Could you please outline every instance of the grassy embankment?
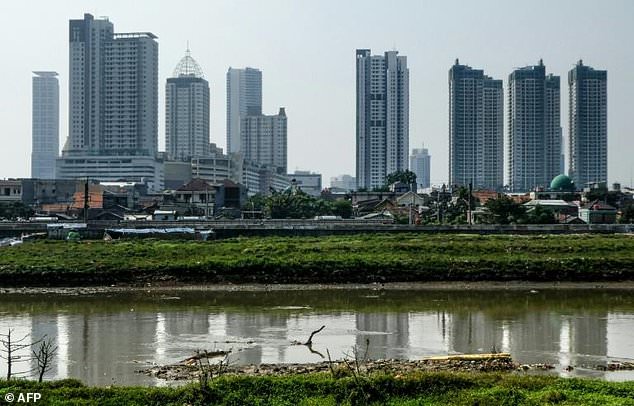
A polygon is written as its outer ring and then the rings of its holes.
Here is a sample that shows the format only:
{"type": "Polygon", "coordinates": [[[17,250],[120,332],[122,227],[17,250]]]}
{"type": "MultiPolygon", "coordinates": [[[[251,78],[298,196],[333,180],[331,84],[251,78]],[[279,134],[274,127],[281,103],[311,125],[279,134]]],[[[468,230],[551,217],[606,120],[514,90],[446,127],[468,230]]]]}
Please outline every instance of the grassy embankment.
{"type": "Polygon", "coordinates": [[[155,388],[121,387],[103,388],[87,387],[76,381],[69,380],[39,384],[25,381],[0,381],[0,399],[4,399],[8,392],[16,396],[20,393],[39,392],[43,396],[37,404],[50,405],[197,405],[206,404],[239,405],[336,405],[344,404],[433,405],[524,405],[547,404],[576,405],[634,405],[634,382],[617,383],[594,380],[560,378],[549,376],[521,376],[506,374],[423,373],[399,377],[383,375],[362,376],[357,380],[350,377],[336,379],[327,374],[278,377],[222,377],[213,380],[204,396],[198,384],[175,388],[155,388]]]}
{"type": "Polygon", "coordinates": [[[57,285],[93,285],[117,283],[140,283],[148,281],[173,280],[186,283],[210,282],[257,283],[364,283],[369,282],[478,280],[583,281],[634,280],[634,237],[625,235],[482,236],[472,235],[370,234],[364,235],[316,237],[258,237],[229,239],[209,242],[175,241],[136,241],[67,243],[59,241],[40,241],[0,249],[0,286],[57,285]]]}

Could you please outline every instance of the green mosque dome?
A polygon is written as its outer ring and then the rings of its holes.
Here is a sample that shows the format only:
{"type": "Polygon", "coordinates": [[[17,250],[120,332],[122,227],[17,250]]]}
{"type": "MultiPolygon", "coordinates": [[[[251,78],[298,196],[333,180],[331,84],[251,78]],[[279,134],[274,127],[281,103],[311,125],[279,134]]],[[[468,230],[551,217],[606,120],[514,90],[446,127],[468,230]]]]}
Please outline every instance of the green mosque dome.
{"type": "Polygon", "coordinates": [[[575,187],[574,183],[571,178],[563,174],[560,174],[554,178],[551,182],[550,186],[550,190],[555,191],[575,191],[575,187]]]}

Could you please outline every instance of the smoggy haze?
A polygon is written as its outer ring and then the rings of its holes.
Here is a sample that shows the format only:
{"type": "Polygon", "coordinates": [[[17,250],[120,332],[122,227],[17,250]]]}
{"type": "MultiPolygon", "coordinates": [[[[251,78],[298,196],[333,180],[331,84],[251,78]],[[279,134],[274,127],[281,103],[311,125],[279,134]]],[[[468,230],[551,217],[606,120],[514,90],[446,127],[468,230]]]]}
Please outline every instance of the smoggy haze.
{"type": "Polygon", "coordinates": [[[144,1],[3,1],[0,5],[0,41],[3,57],[0,66],[0,177],[30,177],[31,123],[31,71],[52,70],[60,73],[60,148],[68,134],[68,19],[81,19],[86,12],[111,18],[117,32],[150,31],[159,37],[159,143],[164,149],[164,83],[184,53],[188,39],[193,57],[199,62],[211,87],[211,141],[225,148],[225,77],[228,67],[255,66],[263,71],[263,113],[274,114],[284,105],[288,115],[288,169],[307,169],[323,173],[326,187],[331,176],[355,173],[355,49],[371,48],[374,54],[395,48],[408,58],[410,73],[410,149],[425,143],[432,156],[432,184],[442,183],[448,179],[448,96],[447,73],[456,58],[504,82],[505,99],[508,75],[514,67],[536,64],[543,57],[547,72],[562,76],[562,124],[567,156],[568,118],[568,98],[567,73],[578,59],[595,68],[608,70],[608,179],[631,186],[634,143],[631,118],[634,108],[634,54],[631,43],[634,38],[634,2],[626,0],[606,1],[485,1],[473,2],[419,1],[364,1],[242,0],[170,2],[144,1]]]}

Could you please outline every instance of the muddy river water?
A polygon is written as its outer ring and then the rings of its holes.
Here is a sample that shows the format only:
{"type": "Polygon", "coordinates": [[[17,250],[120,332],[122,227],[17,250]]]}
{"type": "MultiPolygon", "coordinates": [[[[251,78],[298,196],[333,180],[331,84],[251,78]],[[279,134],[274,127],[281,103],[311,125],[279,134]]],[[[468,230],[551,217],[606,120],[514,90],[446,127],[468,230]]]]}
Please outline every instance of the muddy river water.
{"type": "MultiPolygon", "coordinates": [[[[634,371],[602,371],[596,368],[615,360],[634,362],[634,289],[579,288],[556,289],[551,287],[502,289],[398,289],[362,288],[267,290],[197,290],[139,289],[123,291],[37,293],[0,293],[0,335],[12,329],[13,337],[34,340],[45,335],[55,339],[58,350],[48,378],[78,378],[90,385],[164,385],[169,383],[135,372],[150,366],[174,363],[189,357],[197,350],[232,350],[231,362],[239,364],[320,362],[327,349],[334,359],[351,354],[353,346],[364,347],[369,341],[368,358],[420,359],[426,356],[497,351],[509,352],[520,363],[548,363],[556,366],[552,373],[618,380],[634,380],[634,371]],[[304,346],[291,345],[292,340],[305,341],[310,333],[323,325],[327,326],[314,337],[313,353],[304,346]],[[571,372],[564,371],[567,366],[575,367],[571,372]]],[[[34,368],[23,351],[13,370],[24,372],[34,368]]],[[[6,375],[6,362],[0,359],[0,375],[6,375]]]]}

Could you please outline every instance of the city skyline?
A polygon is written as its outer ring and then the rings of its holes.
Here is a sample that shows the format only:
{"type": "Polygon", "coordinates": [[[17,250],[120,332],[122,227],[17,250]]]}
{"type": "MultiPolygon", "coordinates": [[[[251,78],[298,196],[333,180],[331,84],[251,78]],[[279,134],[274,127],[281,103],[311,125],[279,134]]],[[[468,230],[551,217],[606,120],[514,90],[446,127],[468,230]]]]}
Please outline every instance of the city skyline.
{"type": "MultiPolygon", "coordinates": [[[[212,120],[211,141],[224,148],[224,76],[229,66],[257,66],[268,76],[263,110],[270,111],[283,102],[293,119],[289,126],[289,171],[299,168],[322,172],[326,178],[345,173],[354,174],[354,62],[350,58],[351,51],[365,46],[378,50],[397,48],[401,54],[407,55],[411,74],[410,145],[419,145],[423,141],[435,158],[432,165],[433,184],[447,180],[447,110],[446,67],[458,56],[463,63],[482,68],[493,77],[506,77],[513,69],[544,57],[552,74],[563,77],[580,57],[590,65],[609,71],[608,180],[630,184],[632,168],[627,152],[631,145],[627,120],[628,96],[632,89],[628,68],[633,61],[620,39],[632,30],[625,24],[633,6],[627,2],[615,2],[596,8],[592,2],[562,2],[549,6],[549,16],[541,16],[519,3],[515,8],[522,17],[505,23],[502,2],[484,2],[495,16],[488,16],[468,4],[458,8],[430,2],[424,3],[404,2],[397,9],[407,9],[399,24],[389,23],[393,29],[374,34],[364,26],[372,24],[352,22],[350,27],[337,24],[350,18],[352,6],[342,6],[334,15],[327,4],[290,5],[285,2],[274,2],[265,7],[252,2],[234,4],[219,2],[213,5],[198,3],[194,5],[215,22],[222,18],[229,20],[210,31],[197,27],[183,29],[184,12],[168,16],[151,15],[141,21],[121,2],[114,1],[106,6],[80,2],[55,7],[35,19],[50,34],[44,39],[27,36],[20,47],[30,50],[17,64],[3,67],[2,76],[11,99],[3,95],[1,114],[6,128],[0,140],[11,147],[0,167],[0,177],[28,177],[30,144],[28,83],[30,71],[39,69],[60,71],[60,87],[67,90],[68,66],[64,44],[67,21],[85,12],[111,16],[120,31],[150,31],[158,35],[161,47],[159,84],[165,80],[188,38],[201,53],[199,60],[204,67],[212,88],[212,120]],[[270,33],[260,26],[248,27],[260,12],[272,16],[268,8],[275,11],[282,27],[270,33]],[[517,30],[508,38],[497,38],[498,47],[484,48],[485,40],[502,34],[511,27],[517,30]],[[472,18],[474,24],[468,32],[449,33],[472,18]],[[420,38],[433,38],[438,33],[442,34],[442,48],[420,38]],[[538,38],[525,46],[516,47],[517,38],[530,38],[529,34],[538,38]],[[319,28],[332,16],[335,28],[327,33],[319,28]],[[544,23],[540,32],[531,33],[531,18],[544,23]],[[565,11],[573,3],[577,12],[575,22],[567,17],[565,11]],[[249,9],[245,22],[239,22],[236,13],[249,9]],[[304,25],[304,34],[293,37],[288,34],[304,25]],[[441,16],[449,10],[455,11],[452,22],[441,16]],[[333,53],[333,58],[321,58],[326,48],[333,53]],[[599,29],[586,32],[589,21],[599,29]],[[427,22],[426,28],[418,28],[415,22],[427,22]],[[261,41],[275,42],[275,46],[262,45],[261,41]],[[609,22],[611,30],[600,30],[609,22]],[[166,21],[175,22],[171,29],[166,21]]],[[[360,13],[372,22],[374,13],[392,15],[397,12],[370,1],[360,13]]],[[[63,89],[60,102],[60,138],[67,137],[67,94],[63,89]]],[[[567,139],[567,98],[563,96],[561,108],[563,133],[567,139]]],[[[3,5],[13,15],[25,14],[30,7],[15,4],[3,5]]],[[[159,118],[160,150],[164,149],[164,118],[159,118]]],[[[21,51],[6,47],[9,55],[20,55],[21,51]]],[[[567,85],[563,82],[561,92],[567,92],[567,85]]],[[[3,31],[13,23],[7,20],[3,31]]]]}

